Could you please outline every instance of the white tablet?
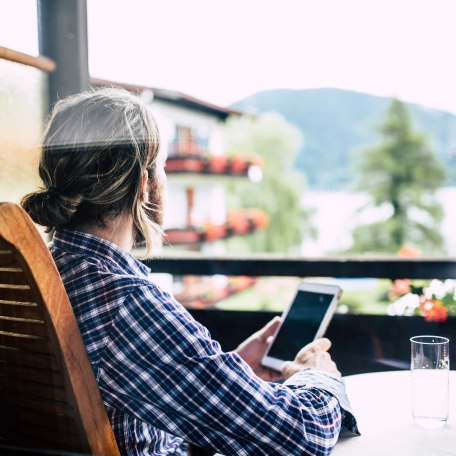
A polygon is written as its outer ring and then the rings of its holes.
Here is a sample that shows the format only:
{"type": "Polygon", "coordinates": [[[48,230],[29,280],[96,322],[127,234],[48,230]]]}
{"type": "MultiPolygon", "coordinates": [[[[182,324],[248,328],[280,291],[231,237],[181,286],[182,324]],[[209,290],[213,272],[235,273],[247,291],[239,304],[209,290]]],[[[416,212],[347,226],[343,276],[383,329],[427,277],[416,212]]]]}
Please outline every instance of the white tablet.
{"type": "Polygon", "coordinates": [[[279,371],[284,362],[293,360],[300,349],[315,339],[323,336],[331,320],[342,292],[339,286],[335,285],[302,282],[299,286],[294,299],[282,315],[282,322],[275,335],[272,343],[262,359],[261,364],[279,371]]]}

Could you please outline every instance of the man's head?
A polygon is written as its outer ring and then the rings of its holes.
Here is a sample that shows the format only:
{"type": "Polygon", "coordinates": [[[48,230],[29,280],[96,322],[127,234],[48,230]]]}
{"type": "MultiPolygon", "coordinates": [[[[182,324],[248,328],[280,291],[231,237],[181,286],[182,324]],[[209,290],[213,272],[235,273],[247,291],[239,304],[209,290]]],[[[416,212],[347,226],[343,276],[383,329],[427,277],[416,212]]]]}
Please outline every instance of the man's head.
{"type": "Polygon", "coordinates": [[[125,91],[116,89],[102,89],[72,96],[60,101],[55,105],[45,132],[39,170],[43,185],[42,191],[30,194],[23,198],[22,204],[34,221],[48,228],[95,226],[105,227],[107,223],[123,215],[131,215],[137,241],[145,240],[147,253],[161,234],[162,211],[163,160],[160,156],[158,129],[148,107],[137,97],[125,91]]]}

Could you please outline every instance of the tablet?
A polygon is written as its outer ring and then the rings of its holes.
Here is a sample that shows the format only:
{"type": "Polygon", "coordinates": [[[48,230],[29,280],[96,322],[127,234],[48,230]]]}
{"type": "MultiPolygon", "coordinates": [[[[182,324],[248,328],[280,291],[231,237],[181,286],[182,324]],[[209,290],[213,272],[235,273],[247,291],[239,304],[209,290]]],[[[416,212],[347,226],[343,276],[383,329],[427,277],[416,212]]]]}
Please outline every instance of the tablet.
{"type": "Polygon", "coordinates": [[[293,360],[300,349],[315,339],[323,336],[334,313],[342,292],[339,286],[335,285],[302,282],[299,286],[296,294],[293,300],[282,315],[282,322],[275,334],[272,343],[262,359],[261,364],[279,371],[284,362],[293,360]]]}

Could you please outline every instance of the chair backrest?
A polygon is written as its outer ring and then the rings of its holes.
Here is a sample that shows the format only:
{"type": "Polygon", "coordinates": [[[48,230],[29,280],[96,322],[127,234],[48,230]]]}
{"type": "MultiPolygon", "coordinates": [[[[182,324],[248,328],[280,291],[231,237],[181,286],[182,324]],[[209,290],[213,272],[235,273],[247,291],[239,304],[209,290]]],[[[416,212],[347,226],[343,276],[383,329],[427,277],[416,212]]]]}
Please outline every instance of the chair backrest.
{"type": "Polygon", "coordinates": [[[26,212],[16,204],[0,203],[0,444],[42,449],[103,455],[120,455],[78,327],[75,317],[56,266],[39,232],[26,212]]]}

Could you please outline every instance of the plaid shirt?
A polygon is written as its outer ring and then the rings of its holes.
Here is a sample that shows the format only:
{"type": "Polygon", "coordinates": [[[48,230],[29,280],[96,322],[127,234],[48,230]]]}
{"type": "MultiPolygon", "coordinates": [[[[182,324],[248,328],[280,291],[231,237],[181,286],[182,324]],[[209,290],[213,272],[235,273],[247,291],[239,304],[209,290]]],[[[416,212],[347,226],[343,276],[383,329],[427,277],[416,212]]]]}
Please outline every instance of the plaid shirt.
{"type": "Polygon", "coordinates": [[[183,439],[228,455],[327,455],[337,440],[342,423],[355,432],[356,426],[345,395],[343,381],[314,369],[303,370],[283,384],[268,383],[258,378],[236,352],[223,352],[217,342],[212,340],[206,328],[199,324],[173,297],[156,286],[147,278],[150,270],[138,260],[112,243],[89,234],[67,230],[56,231],[50,247],[74,310],[81,333],[122,455],[154,455],[183,454],[183,439]]]}

